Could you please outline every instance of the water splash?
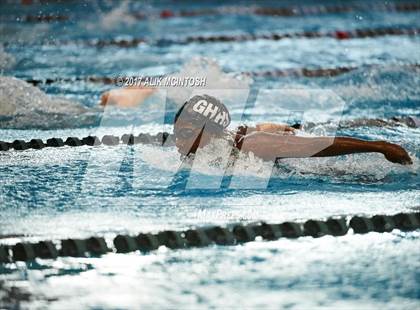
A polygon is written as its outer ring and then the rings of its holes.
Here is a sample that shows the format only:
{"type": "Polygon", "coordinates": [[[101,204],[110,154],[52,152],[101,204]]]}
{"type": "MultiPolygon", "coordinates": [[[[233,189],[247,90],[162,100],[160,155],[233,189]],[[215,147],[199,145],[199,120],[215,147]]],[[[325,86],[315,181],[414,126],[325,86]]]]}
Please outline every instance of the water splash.
{"type": "MultiPolygon", "coordinates": [[[[209,144],[198,150],[193,162],[194,171],[205,176],[227,176],[252,177],[266,179],[272,177],[282,179],[288,179],[292,177],[296,179],[318,179],[325,177],[331,181],[343,182],[342,181],[371,183],[376,182],[387,182],[392,181],[391,175],[419,175],[420,169],[420,161],[414,154],[409,153],[413,160],[413,165],[405,166],[389,162],[380,154],[359,154],[336,157],[316,158],[296,158],[282,159],[276,166],[271,162],[264,161],[253,154],[239,153],[235,159],[230,161],[225,165],[226,161],[221,154],[225,154],[230,152],[231,147],[227,140],[213,139],[209,144]]],[[[153,147],[149,147],[146,152],[143,152],[142,159],[150,165],[158,169],[175,172],[181,165],[181,159],[175,148],[164,149],[153,147]]]]}
{"type": "Polygon", "coordinates": [[[0,45],[0,71],[11,68],[15,65],[16,61],[15,57],[12,55],[4,51],[3,45],[0,45]]]}
{"type": "Polygon", "coordinates": [[[103,29],[108,31],[114,29],[118,26],[122,25],[123,26],[131,26],[137,21],[130,12],[130,3],[124,1],[110,11],[106,13],[102,13],[98,14],[99,18],[98,22],[94,24],[89,24],[87,29],[94,29],[98,27],[98,25],[103,29]]]}
{"type": "Polygon", "coordinates": [[[63,98],[49,96],[39,89],[21,80],[11,77],[0,77],[0,128],[13,128],[17,129],[34,128],[47,129],[73,127],[95,123],[98,114],[82,105],[63,98]]]}
{"type": "Polygon", "coordinates": [[[417,105],[420,100],[420,92],[418,86],[420,82],[420,67],[403,67],[396,65],[394,66],[364,68],[339,78],[335,82],[332,89],[344,99],[347,104],[346,113],[354,117],[379,117],[401,115],[418,115],[418,109],[417,105]]]}
{"type": "Polygon", "coordinates": [[[178,73],[171,74],[170,77],[178,78],[181,79],[191,77],[203,77],[207,80],[205,86],[195,87],[170,87],[164,88],[167,92],[168,97],[174,101],[178,105],[182,105],[191,95],[194,91],[203,90],[204,93],[211,95],[212,90],[223,90],[224,99],[228,102],[234,102],[240,95],[238,97],[238,90],[248,91],[252,80],[250,77],[235,75],[231,73],[225,73],[215,59],[203,57],[194,57],[182,67],[178,73]]]}

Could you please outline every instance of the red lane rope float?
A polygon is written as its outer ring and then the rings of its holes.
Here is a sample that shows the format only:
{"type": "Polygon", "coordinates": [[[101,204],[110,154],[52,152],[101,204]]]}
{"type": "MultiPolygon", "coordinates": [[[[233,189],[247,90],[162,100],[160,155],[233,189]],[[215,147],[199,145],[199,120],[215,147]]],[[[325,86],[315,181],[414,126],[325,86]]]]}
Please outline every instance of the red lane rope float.
{"type": "MultiPolygon", "coordinates": [[[[337,5],[299,6],[277,7],[240,7],[230,6],[215,8],[211,8],[192,10],[176,10],[166,9],[148,14],[140,12],[130,13],[131,16],[139,20],[143,20],[153,18],[158,18],[165,19],[179,17],[191,17],[215,15],[257,15],[277,17],[289,17],[328,14],[348,13],[352,12],[363,11],[398,12],[402,13],[420,11],[420,3],[416,2],[410,2],[408,3],[360,4],[345,5],[347,4],[337,5]]],[[[46,22],[65,21],[70,19],[70,16],[49,14],[45,15],[40,14],[38,15],[27,15],[22,19],[27,22],[46,22]]]]}
{"type": "MultiPolygon", "coordinates": [[[[342,66],[344,67],[330,68],[300,68],[282,69],[251,72],[242,72],[241,75],[256,77],[306,77],[310,78],[323,77],[333,77],[353,71],[363,67],[350,67],[342,66]]],[[[61,82],[83,82],[100,83],[108,85],[117,84],[117,79],[121,79],[125,80],[130,78],[129,76],[125,77],[119,77],[117,78],[101,76],[89,76],[87,77],[61,78],[33,79],[25,79],[25,81],[33,85],[49,85],[61,82]]],[[[397,65],[401,68],[420,68],[420,64],[407,64],[405,65],[397,65]]],[[[160,74],[156,76],[144,76],[143,78],[154,79],[152,78],[162,77],[160,74]]],[[[389,67],[387,66],[372,66],[363,66],[367,68],[382,67],[389,67]]]]}
{"type": "Polygon", "coordinates": [[[23,18],[25,19],[22,19],[26,22],[34,23],[35,22],[43,22],[47,23],[56,22],[61,22],[70,20],[70,17],[66,15],[59,15],[53,14],[49,14],[47,15],[29,15],[23,18]]]}
{"type": "Polygon", "coordinates": [[[280,16],[284,17],[293,16],[302,16],[323,14],[340,13],[346,13],[358,11],[373,10],[377,11],[398,12],[411,12],[420,10],[420,3],[416,3],[399,3],[377,4],[369,5],[365,4],[347,5],[314,6],[294,7],[289,8],[285,7],[281,8],[257,8],[252,12],[257,15],[274,16],[280,16]]]}

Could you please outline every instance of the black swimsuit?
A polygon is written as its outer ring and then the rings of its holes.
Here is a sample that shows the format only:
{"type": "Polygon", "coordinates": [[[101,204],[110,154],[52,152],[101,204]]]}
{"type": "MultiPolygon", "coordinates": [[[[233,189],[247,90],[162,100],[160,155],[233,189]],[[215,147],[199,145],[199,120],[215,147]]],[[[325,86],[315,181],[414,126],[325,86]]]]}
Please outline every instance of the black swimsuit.
{"type": "Polygon", "coordinates": [[[240,151],[242,147],[243,141],[243,139],[247,133],[248,129],[248,126],[244,125],[240,125],[236,130],[236,131],[234,134],[232,131],[233,142],[233,146],[240,151]]]}

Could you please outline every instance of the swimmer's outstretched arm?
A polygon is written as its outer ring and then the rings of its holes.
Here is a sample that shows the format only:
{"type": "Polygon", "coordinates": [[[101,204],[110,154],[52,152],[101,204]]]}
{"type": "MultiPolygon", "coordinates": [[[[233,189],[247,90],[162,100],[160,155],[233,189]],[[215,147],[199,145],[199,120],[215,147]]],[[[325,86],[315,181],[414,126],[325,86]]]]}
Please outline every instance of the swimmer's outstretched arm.
{"type": "Polygon", "coordinates": [[[381,153],[391,162],[402,164],[411,164],[412,162],[407,152],[401,146],[383,141],[369,141],[346,137],[306,137],[286,136],[262,132],[254,132],[243,137],[242,151],[255,153],[253,154],[266,160],[274,160],[277,158],[291,158],[322,157],[335,156],[358,153],[376,152],[381,153]]]}

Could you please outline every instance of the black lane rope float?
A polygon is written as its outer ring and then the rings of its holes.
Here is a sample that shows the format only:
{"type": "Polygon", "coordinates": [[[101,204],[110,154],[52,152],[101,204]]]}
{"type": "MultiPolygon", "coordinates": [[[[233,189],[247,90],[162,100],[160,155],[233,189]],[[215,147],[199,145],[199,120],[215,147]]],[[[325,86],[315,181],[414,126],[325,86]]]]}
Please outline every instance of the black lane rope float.
{"type": "MultiPolygon", "coordinates": [[[[140,20],[154,19],[158,18],[165,19],[179,17],[193,17],[215,15],[256,15],[278,17],[290,17],[329,14],[348,13],[360,11],[362,12],[366,11],[393,12],[401,12],[405,13],[419,11],[420,9],[420,4],[415,2],[409,3],[385,3],[355,4],[347,5],[345,4],[335,5],[291,6],[283,7],[249,7],[231,6],[216,8],[212,8],[189,10],[177,10],[165,9],[158,11],[151,11],[146,14],[141,12],[128,13],[130,16],[140,20]]],[[[26,15],[20,19],[30,23],[41,22],[59,22],[71,20],[71,16],[53,13],[48,14],[26,15]]]]}
{"type": "Polygon", "coordinates": [[[370,38],[384,36],[399,36],[403,35],[410,36],[417,36],[420,32],[420,28],[401,28],[386,27],[382,28],[370,28],[350,30],[320,31],[307,31],[291,33],[278,33],[256,34],[228,35],[192,36],[180,39],[162,38],[164,39],[151,40],[144,38],[122,39],[101,39],[87,40],[59,41],[45,42],[44,45],[50,45],[81,44],[93,47],[102,48],[109,46],[115,46],[123,48],[134,48],[142,44],[148,44],[160,46],[174,45],[178,44],[183,45],[193,43],[209,43],[232,42],[239,42],[261,40],[266,40],[277,41],[285,39],[302,38],[306,38],[310,39],[317,38],[331,38],[339,40],[344,40],[360,38],[370,38]]]}
{"type": "Polygon", "coordinates": [[[60,147],[69,146],[74,147],[85,146],[100,146],[98,145],[115,146],[121,144],[129,145],[142,144],[147,144],[159,146],[174,146],[174,135],[166,132],[159,132],[158,134],[154,135],[142,133],[136,136],[132,134],[125,134],[120,137],[111,135],[104,135],[101,139],[95,136],[88,136],[80,139],[77,137],[69,137],[65,140],[58,138],[53,138],[47,139],[45,143],[42,139],[32,139],[27,142],[23,140],[15,140],[11,142],[0,141],[0,151],[7,151],[11,149],[19,150],[20,151],[30,149],[42,149],[46,147],[60,147]]]}
{"type": "Polygon", "coordinates": [[[168,230],[155,233],[141,233],[135,236],[118,234],[113,240],[111,248],[103,237],[94,236],[86,239],[78,239],[70,238],[56,242],[49,240],[34,243],[26,242],[20,242],[13,245],[0,245],[0,263],[8,263],[20,261],[29,262],[37,258],[46,259],[54,259],[58,257],[96,257],[110,252],[123,253],[138,251],[145,253],[155,250],[162,246],[172,249],[181,249],[201,247],[212,245],[236,245],[254,241],[259,237],[264,240],[270,241],[285,238],[311,237],[316,238],[328,235],[337,237],[346,235],[351,230],[356,234],[365,234],[371,232],[385,233],[398,229],[402,231],[411,231],[420,229],[420,212],[414,213],[400,213],[393,215],[375,215],[371,217],[361,216],[334,218],[323,220],[310,219],[305,222],[285,222],[278,224],[271,224],[264,222],[260,222],[248,224],[233,224],[226,227],[214,226],[193,228],[181,231],[168,230]]]}
{"type": "MultiPolygon", "coordinates": [[[[391,66],[367,65],[358,67],[354,66],[344,66],[332,68],[300,68],[280,69],[263,71],[245,72],[239,73],[242,75],[254,77],[306,77],[310,78],[325,77],[332,77],[344,74],[362,68],[391,68],[391,66]]],[[[26,78],[25,81],[35,86],[40,85],[50,85],[55,83],[80,82],[101,83],[107,85],[116,85],[121,81],[128,81],[137,77],[131,76],[110,77],[102,76],[89,76],[85,77],[57,78],[38,79],[30,78],[26,78]]],[[[414,69],[420,68],[420,64],[403,64],[395,66],[399,68],[414,69]]],[[[165,77],[165,75],[157,75],[155,76],[143,76],[143,80],[152,80],[158,78],[165,77]]]]}

